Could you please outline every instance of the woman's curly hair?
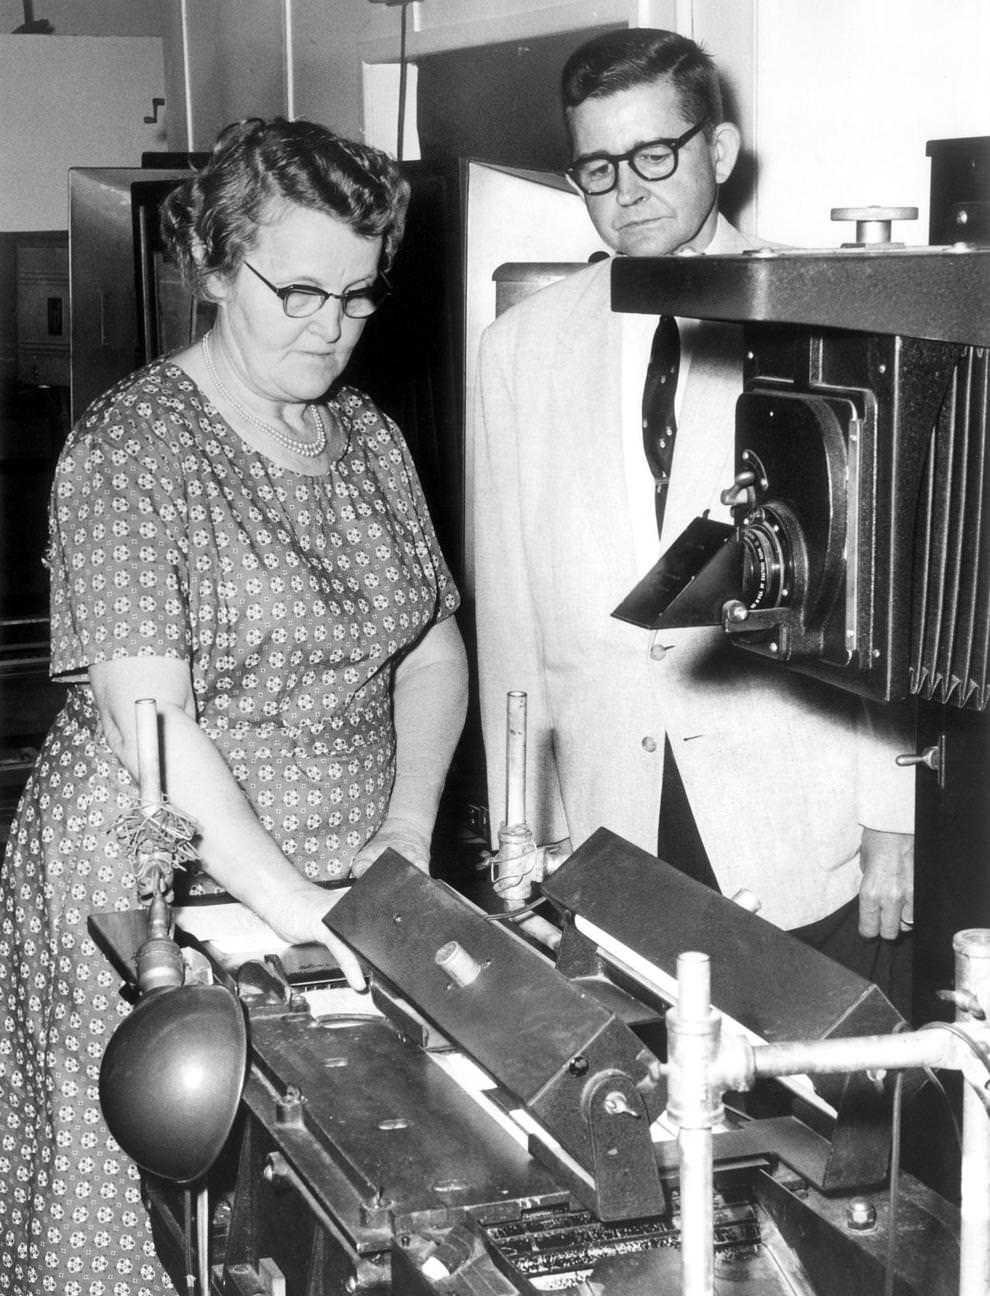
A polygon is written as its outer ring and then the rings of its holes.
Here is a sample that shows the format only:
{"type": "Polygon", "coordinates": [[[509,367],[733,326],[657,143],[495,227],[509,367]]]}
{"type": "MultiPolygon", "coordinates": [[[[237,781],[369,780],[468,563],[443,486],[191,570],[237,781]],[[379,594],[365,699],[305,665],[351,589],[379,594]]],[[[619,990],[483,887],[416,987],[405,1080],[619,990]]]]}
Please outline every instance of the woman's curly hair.
{"type": "Polygon", "coordinates": [[[260,227],[278,220],[285,207],[293,204],[325,213],[347,223],[359,236],[383,239],[383,270],[387,270],[402,239],[410,190],[396,163],[379,149],[340,136],[326,127],[309,121],[253,118],[235,123],[222,131],[205,165],[166,196],[160,216],[165,243],[193,294],[209,299],[206,282],[211,275],[230,276],[255,245],[260,227]]]}

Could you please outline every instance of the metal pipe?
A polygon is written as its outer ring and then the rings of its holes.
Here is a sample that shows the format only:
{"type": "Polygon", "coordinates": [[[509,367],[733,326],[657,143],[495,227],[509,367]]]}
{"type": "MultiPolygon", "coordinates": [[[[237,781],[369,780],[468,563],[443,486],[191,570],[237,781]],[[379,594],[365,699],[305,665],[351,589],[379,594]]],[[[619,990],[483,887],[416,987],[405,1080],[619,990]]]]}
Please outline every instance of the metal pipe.
{"type": "MultiPolygon", "coordinates": [[[[963,1140],[961,1174],[960,1296],[984,1296],[990,1289],[990,1115],[972,1083],[966,1083],[963,1096],[963,1140]]],[[[990,1014],[990,930],[971,929],[956,933],[953,941],[956,989],[973,996],[974,1004],[986,1014],[990,1014]]],[[[974,1019],[961,1005],[957,1010],[957,1021],[969,1022],[974,1019]]]]}
{"type": "Polygon", "coordinates": [[[924,1030],[897,1034],[840,1038],[752,1046],[754,1075],[758,1077],[775,1077],[798,1074],[847,1074],[852,1072],[951,1067],[957,1064],[958,1055],[956,1041],[946,1032],[924,1030]]]}
{"type": "Polygon", "coordinates": [[[151,814],[162,801],[162,790],[157,708],[156,699],[143,698],[135,701],[135,718],[137,738],[137,759],[140,803],[145,812],[151,814]]]}
{"type": "Polygon", "coordinates": [[[527,705],[527,694],[522,691],[510,691],[507,695],[506,732],[506,792],[505,827],[511,828],[526,824],[525,782],[526,778],[527,705]]]}
{"type": "Polygon", "coordinates": [[[712,1010],[710,998],[710,959],[701,952],[684,952],[677,959],[678,1003],[667,1015],[668,1047],[672,1070],[669,1074],[668,1107],[672,1119],[678,1125],[682,1296],[714,1296],[713,1126],[722,1115],[721,1096],[713,1090],[712,1080],[719,1045],[720,1015],[712,1010]]]}
{"type": "Polygon", "coordinates": [[[283,74],[285,93],[285,112],[288,120],[296,120],[296,104],[294,46],[294,25],[293,0],[283,0],[283,74]]]}
{"type": "Polygon", "coordinates": [[[186,141],[186,151],[191,152],[195,150],[195,144],[193,122],[193,91],[191,73],[191,44],[188,5],[188,0],[180,0],[180,12],[182,68],[186,141]]]}
{"type": "Polygon", "coordinates": [[[713,1138],[712,1127],[681,1129],[678,1134],[680,1158],[681,1228],[681,1296],[714,1296],[714,1213],[713,1138]]]}
{"type": "Polygon", "coordinates": [[[720,1040],[720,1015],[710,1007],[710,969],[708,955],[690,952],[678,956],[678,1002],[667,1015],[669,1061],[666,1068],[670,1116],[679,1127],[681,1206],[681,1256],[682,1296],[714,1296],[713,1127],[721,1117],[721,1087],[746,1088],[759,1076],[896,1070],[924,1067],[961,1069],[964,1074],[963,1140],[959,1296],[985,1296],[990,1290],[990,1114],[982,1096],[990,1087],[986,1074],[990,1009],[990,929],[972,929],[955,934],[957,1020],[961,1025],[889,1035],[763,1045],[743,1044],[741,1053],[720,1040]],[[958,1037],[965,1032],[971,1043],[958,1037]]]}
{"type": "Polygon", "coordinates": [[[535,883],[540,880],[540,859],[532,832],[526,821],[526,778],[527,694],[523,691],[508,691],[506,707],[506,785],[505,818],[498,831],[499,849],[493,860],[493,879],[496,892],[502,899],[519,905],[529,900],[535,883]]]}
{"type": "MultiPolygon", "coordinates": [[[[986,1067],[977,1061],[978,1072],[973,1075],[973,1057],[967,1045],[948,1029],[929,1029],[892,1035],[756,1046],[751,1049],[753,1076],[836,1073],[932,1067],[963,1070],[966,1081],[963,1098],[963,1148],[961,1174],[959,1296],[985,1296],[990,1289],[990,1115],[976,1087],[987,1088],[986,1067]]],[[[954,939],[957,1021],[969,1029],[976,1049],[985,1048],[987,1028],[983,1023],[990,1009],[990,930],[974,929],[957,933],[954,939]]]]}

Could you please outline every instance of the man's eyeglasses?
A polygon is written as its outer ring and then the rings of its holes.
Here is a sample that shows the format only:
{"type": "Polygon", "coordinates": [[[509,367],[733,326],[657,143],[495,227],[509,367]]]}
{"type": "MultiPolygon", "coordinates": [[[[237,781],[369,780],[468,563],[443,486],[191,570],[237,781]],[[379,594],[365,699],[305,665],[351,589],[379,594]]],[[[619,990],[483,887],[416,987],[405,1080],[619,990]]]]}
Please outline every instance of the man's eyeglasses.
{"type": "Polygon", "coordinates": [[[677,171],[680,149],[706,126],[708,119],[704,119],[675,139],[662,138],[642,143],[622,155],[614,155],[603,152],[589,154],[576,159],[566,173],[584,194],[594,196],[602,195],[612,191],[617,186],[619,163],[628,162],[633,172],[643,180],[657,181],[669,178],[677,171]]]}
{"type": "Polygon", "coordinates": [[[363,287],[350,289],[341,294],[335,293],[312,286],[292,284],[282,287],[273,284],[245,260],[245,266],[280,299],[285,315],[291,318],[304,318],[317,314],[331,297],[340,301],[343,313],[350,318],[365,318],[376,312],[391,291],[391,285],[383,273],[373,283],[363,287]]]}

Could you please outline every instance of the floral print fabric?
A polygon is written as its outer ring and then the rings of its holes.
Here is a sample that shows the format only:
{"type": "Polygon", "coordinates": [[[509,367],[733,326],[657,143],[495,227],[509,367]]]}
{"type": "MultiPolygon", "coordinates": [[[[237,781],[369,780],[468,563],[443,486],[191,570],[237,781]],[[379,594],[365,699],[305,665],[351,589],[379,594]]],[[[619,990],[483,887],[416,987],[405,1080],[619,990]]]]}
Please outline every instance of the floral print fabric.
{"type": "MultiPolygon", "coordinates": [[[[183,370],[166,360],[152,364],[96,403],[73,431],[61,458],[51,501],[52,672],[69,683],[67,704],[52,729],[21,802],[0,876],[0,1264],[12,1296],[155,1296],[169,1285],[155,1258],[135,1172],[101,1122],[97,1088],[102,1049],[127,1005],[119,999],[117,979],[87,934],[89,913],[135,907],[137,884],[113,826],[132,805],[136,789],[103,738],[84,672],[92,662],[146,654],[181,658],[190,666],[200,725],[212,738],[264,824],[299,870],[317,881],[346,876],[354,855],[384,819],[394,771],[391,684],[395,663],[434,622],[454,613],[459,597],[436,542],[408,451],[393,424],[363,394],[345,387],[331,404],[344,435],[344,448],[326,476],[309,476],[282,469],[242,443],[183,370]]],[[[213,889],[202,874],[190,890],[213,889]]]]}

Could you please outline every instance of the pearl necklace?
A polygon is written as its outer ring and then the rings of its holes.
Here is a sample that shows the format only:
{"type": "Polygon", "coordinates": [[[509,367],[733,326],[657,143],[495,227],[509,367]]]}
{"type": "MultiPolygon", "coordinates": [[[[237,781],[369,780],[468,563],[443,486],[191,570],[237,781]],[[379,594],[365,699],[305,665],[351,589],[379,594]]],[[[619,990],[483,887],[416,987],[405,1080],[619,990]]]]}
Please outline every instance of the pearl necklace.
{"type": "Polygon", "coordinates": [[[209,343],[211,331],[201,338],[201,347],[205,363],[213,384],[224,399],[244,420],[270,437],[285,449],[304,458],[315,458],[322,454],[327,444],[327,430],[317,405],[309,404],[305,407],[311,411],[317,434],[315,442],[302,441],[292,437],[278,428],[262,420],[252,413],[231,394],[220,379],[213,360],[209,343]]]}

